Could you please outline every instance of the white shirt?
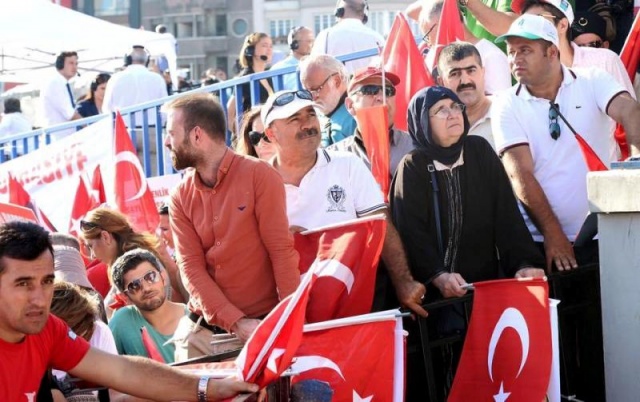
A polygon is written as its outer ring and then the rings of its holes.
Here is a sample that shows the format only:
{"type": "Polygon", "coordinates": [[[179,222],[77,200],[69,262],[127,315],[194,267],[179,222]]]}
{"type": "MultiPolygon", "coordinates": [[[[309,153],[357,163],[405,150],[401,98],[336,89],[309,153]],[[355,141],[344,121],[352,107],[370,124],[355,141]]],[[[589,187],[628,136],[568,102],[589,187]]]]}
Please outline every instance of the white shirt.
{"type": "Polygon", "coordinates": [[[599,68],[605,71],[615,78],[615,80],[627,90],[634,99],[636,98],[634,87],[622,62],[619,56],[611,50],[603,48],[580,47],[571,41],[571,45],[574,51],[573,65],[569,67],[575,70],[577,68],[583,69],[588,68],[599,68]]]}
{"type": "MultiPolygon", "coordinates": [[[[500,154],[506,149],[519,144],[528,144],[533,158],[535,177],[544,192],[568,239],[573,242],[589,211],[586,186],[587,167],[578,143],[569,128],[558,118],[562,135],[554,141],[549,133],[549,100],[533,97],[523,85],[515,85],[512,89],[493,98],[491,118],[496,148],[500,154]]],[[[560,111],[574,128],[586,141],[606,165],[616,159],[617,145],[609,128],[611,120],[606,114],[606,109],[612,98],[625,89],[599,68],[573,72],[562,65],[563,79],[555,101],[559,106],[560,111]]],[[[544,241],[543,237],[520,204],[526,223],[535,241],[544,241]]]]}
{"type": "MultiPolygon", "coordinates": [[[[385,45],[385,40],[382,35],[363,24],[360,20],[353,18],[346,18],[341,20],[333,26],[322,31],[317,35],[312,49],[311,54],[328,54],[334,56],[338,56],[369,49],[381,47],[385,45]]],[[[351,75],[358,69],[368,66],[373,58],[365,58],[352,61],[346,63],[346,68],[351,75]]]]}
{"type": "Polygon", "coordinates": [[[483,66],[485,70],[485,92],[489,94],[494,94],[500,91],[508,89],[512,87],[512,77],[506,55],[496,45],[485,39],[481,39],[474,45],[480,54],[483,66]]]}
{"type": "MultiPolygon", "coordinates": [[[[41,113],[41,120],[43,127],[48,127],[70,121],[74,114],[75,108],[66,85],[69,83],[60,73],[56,72],[49,80],[45,82],[40,91],[41,113]]],[[[57,131],[51,136],[52,140],[62,138],[76,131],[70,128],[69,130],[57,131]]]]}
{"type": "Polygon", "coordinates": [[[489,142],[494,151],[496,150],[495,142],[493,137],[493,133],[491,123],[491,110],[492,106],[490,106],[485,114],[471,126],[469,131],[469,135],[476,135],[482,137],[489,142]]]}
{"type": "MultiPolygon", "coordinates": [[[[32,130],[32,125],[23,114],[19,112],[4,114],[0,123],[0,139],[3,139],[9,136],[28,132],[32,130]]],[[[14,143],[19,155],[24,155],[25,153],[24,147],[22,139],[14,143]]],[[[13,145],[12,143],[7,143],[2,146],[5,152],[10,155],[13,145]]]]}
{"type": "MultiPolygon", "coordinates": [[[[149,71],[144,65],[134,64],[129,66],[124,70],[113,75],[107,84],[104,98],[102,108],[103,113],[111,112],[135,105],[159,99],[168,95],[165,81],[159,74],[149,71]]],[[[156,118],[155,110],[151,109],[147,113],[149,126],[155,126],[156,118]]],[[[138,112],[135,116],[135,125],[139,127],[143,125],[142,113],[138,112]]],[[[125,124],[130,125],[129,119],[125,117],[125,124]]]]}
{"type": "Polygon", "coordinates": [[[311,229],[358,218],[364,215],[386,208],[381,190],[371,173],[360,159],[351,153],[318,149],[316,163],[313,167],[303,178],[299,187],[289,184],[285,184],[287,203],[287,213],[290,225],[311,229]]]}

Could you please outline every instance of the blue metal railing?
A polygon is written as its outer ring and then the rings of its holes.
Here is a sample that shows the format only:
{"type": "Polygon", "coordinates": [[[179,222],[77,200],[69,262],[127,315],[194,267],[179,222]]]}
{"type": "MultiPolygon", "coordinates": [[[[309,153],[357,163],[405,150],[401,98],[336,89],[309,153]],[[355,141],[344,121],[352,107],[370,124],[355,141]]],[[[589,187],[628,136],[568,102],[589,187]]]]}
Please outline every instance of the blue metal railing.
{"type": "MultiPolygon", "coordinates": [[[[163,120],[160,109],[163,104],[188,92],[185,92],[119,110],[129,128],[133,144],[137,148],[137,136],[141,134],[142,150],[142,163],[145,173],[149,177],[154,173],[161,175],[165,174],[163,138],[163,120]],[[150,136],[155,129],[153,145],[150,136]],[[152,161],[152,154],[156,156],[152,161]]],[[[28,153],[38,149],[43,145],[51,144],[52,135],[72,129],[79,129],[107,117],[107,114],[102,114],[7,137],[0,140],[0,148],[8,151],[0,153],[0,163],[20,156],[18,152],[19,147],[28,153]]],[[[228,118],[227,104],[231,95],[241,93],[241,87],[248,83],[250,87],[251,101],[252,106],[259,103],[259,81],[266,78],[272,78],[275,92],[283,89],[283,75],[297,73],[299,82],[299,73],[296,66],[290,66],[279,69],[267,71],[233,79],[208,86],[191,90],[187,93],[203,92],[214,93],[218,98],[228,118]]],[[[378,55],[378,49],[374,48],[336,57],[344,62],[378,55]]],[[[239,123],[242,116],[242,102],[235,102],[236,110],[236,119],[239,123]]],[[[230,132],[227,132],[227,144],[231,143],[230,132]]]]}

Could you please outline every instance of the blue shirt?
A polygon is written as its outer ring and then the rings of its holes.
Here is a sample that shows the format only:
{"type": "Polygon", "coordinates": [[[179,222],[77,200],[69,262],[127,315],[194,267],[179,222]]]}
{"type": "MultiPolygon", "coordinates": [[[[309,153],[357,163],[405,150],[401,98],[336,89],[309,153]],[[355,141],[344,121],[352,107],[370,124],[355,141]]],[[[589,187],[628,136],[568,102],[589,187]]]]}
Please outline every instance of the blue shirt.
{"type": "MultiPolygon", "coordinates": [[[[283,86],[280,90],[298,90],[298,77],[297,79],[298,72],[294,73],[283,74],[283,86]]],[[[291,55],[284,59],[274,64],[271,68],[271,70],[275,70],[286,67],[295,66],[299,65],[299,60],[291,55]]]]}
{"type": "Polygon", "coordinates": [[[341,105],[328,116],[327,116],[329,120],[322,129],[322,136],[321,143],[322,147],[326,147],[330,145],[338,142],[348,137],[353,135],[357,125],[355,119],[348,111],[344,103],[344,98],[341,105]]]}

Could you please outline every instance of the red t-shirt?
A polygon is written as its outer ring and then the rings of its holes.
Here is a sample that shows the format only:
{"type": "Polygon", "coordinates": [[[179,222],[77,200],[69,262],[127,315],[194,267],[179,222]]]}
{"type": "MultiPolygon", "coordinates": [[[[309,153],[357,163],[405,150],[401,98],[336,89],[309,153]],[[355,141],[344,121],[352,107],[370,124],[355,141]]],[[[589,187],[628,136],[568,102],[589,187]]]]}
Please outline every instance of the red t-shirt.
{"type": "Polygon", "coordinates": [[[73,369],[82,359],[88,351],[90,346],[84,339],[78,336],[60,319],[51,314],[44,328],[38,335],[27,335],[21,343],[9,343],[0,339],[0,401],[23,402],[34,402],[43,376],[47,369],[54,368],[65,371],[73,369]]]}

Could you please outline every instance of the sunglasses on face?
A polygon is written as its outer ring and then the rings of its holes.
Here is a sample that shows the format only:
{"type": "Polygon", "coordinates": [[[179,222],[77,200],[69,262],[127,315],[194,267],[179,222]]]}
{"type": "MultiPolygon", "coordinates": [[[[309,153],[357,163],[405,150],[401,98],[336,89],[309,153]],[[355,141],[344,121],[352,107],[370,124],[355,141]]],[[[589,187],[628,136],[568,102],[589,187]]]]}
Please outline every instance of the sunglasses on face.
{"type": "Polygon", "coordinates": [[[560,137],[561,133],[560,126],[557,121],[558,119],[558,109],[559,105],[551,103],[549,111],[549,129],[551,137],[556,140],[560,137]]]}
{"type": "MultiPolygon", "coordinates": [[[[383,86],[379,85],[372,84],[368,85],[364,85],[354,92],[359,93],[366,96],[373,96],[378,95],[382,90],[383,86]]],[[[388,98],[396,95],[396,87],[388,85],[385,87],[385,94],[388,98]]]]}
{"type": "Polygon", "coordinates": [[[249,138],[250,142],[254,147],[258,145],[259,144],[261,140],[263,140],[268,143],[270,142],[270,141],[264,132],[255,131],[251,131],[250,133],[249,131],[249,138]]]}
{"type": "Polygon", "coordinates": [[[434,114],[430,115],[441,119],[446,119],[452,115],[458,115],[463,113],[465,109],[465,104],[454,103],[450,108],[446,107],[439,108],[434,114]]]}
{"type": "Polygon", "coordinates": [[[158,282],[160,278],[159,276],[159,272],[155,270],[151,270],[141,277],[130,282],[125,288],[124,292],[130,294],[136,294],[142,289],[143,285],[142,286],[143,281],[149,284],[153,284],[158,282]]]}
{"type": "Polygon", "coordinates": [[[96,228],[102,229],[101,226],[95,223],[89,221],[81,220],[80,223],[80,227],[82,231],[89,231],[96,228]]]}
{"type": "Polygon", "coordinates": [[[266,116],[276,107],[281,107],[286,105],[294,101],[296,97],[300,99],[305,100],[313,101],[313,97],[310,91],[304,90],[300,90],[294,91],[284,93],[275,98],[272,105],[267,112],[266,116]]]}
{"type": "Polygon", "coordinates": [[[580,44],[577,46],[584,47],[601,48],[603,44],[604,43],[600,40],[595,40],[597,41],[587,42],[589,43],[580,44]]]}

